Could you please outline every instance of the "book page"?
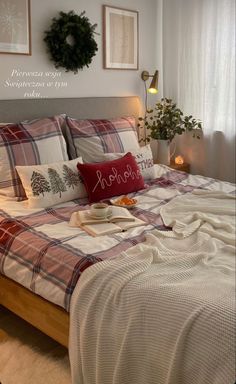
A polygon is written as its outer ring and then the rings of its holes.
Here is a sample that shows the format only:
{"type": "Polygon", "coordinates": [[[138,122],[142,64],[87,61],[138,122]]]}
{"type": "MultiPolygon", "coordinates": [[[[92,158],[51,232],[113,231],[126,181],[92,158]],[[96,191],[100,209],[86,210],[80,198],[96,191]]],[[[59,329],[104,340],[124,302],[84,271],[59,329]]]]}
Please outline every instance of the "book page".
{"type": "Polygon", "coordinates": [[[130,212],[127,208],[115,206],[113,206],[111,207],[112,213],[112,215],[109,221],[116,221],[120,219],[130,221],[134,221],[135,219],[135,218],[130,212]]]}
{"type": "Polygon", "coordinates": [[[133,222],[116,222],[116,225],[122,230],[120,231],[125,231],[129,229],[130,228],[132,228],[138,226],[146,225],[146,222],[140,219],[136,218],[135,219],[133,222]]]}
{"type": "Polygon", "coordinates": [[[108,217],[102,218],[95,218],[91,216],[90,211],[91,210],[82,210],[77,212],[77,216],[78,224],[81,225],[94,224],[121,221],[134,221],[135,217],[128,211],[128,209],[121,207],[111,206],[110,209],[110,213],[111,213],[108,217]]]}
{"type": "Polygon", "coordinates": [[[111,223],[98,223],[100,224],[83,225],[82,228],[90,234],[94,236],[98,236],[110,234],[118,232],[122,232],[121,231],[120,227],[115,224],[111,223]]]}
{"type": "Polygon", "coordinates": [[[105,223],[89,224],[80,226],[80,227],[91,235],[94,236],[99,236],[111,234],[121,232],[137,226],[146,225],[146,222],[140,219],[136,218],[135,219],[135,220],[131,222],[119,222],[115,224],[113,223],[105,223]]]}

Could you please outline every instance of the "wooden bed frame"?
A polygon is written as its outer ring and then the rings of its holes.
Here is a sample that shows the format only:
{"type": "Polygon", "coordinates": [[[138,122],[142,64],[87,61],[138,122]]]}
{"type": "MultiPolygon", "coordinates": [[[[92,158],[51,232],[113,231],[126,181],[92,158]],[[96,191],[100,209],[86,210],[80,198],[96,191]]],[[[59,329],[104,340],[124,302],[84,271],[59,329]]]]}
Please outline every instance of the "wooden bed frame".
{"type": "MultiPolygon", "coordinates": [[[[0,100],[0,123],[14,122],[28,119],[32,119],[64,113],[76,118],[84,119],[103,118],[113,118],[123,116],[129,116],[133,115],[137,118],[141,113],[140,100],[136,95],[129,97],[74,98],[61,99],[32,99],[10,100],[0,100]]],[[[68,348],[69,328],[69,314],[65,310],[58,306],[33,293],[19,284],[0,274],[0,305],[2,305],[40,330],[64,346],[68,348]]]]}
{"type": "Polygon", "coordinates": [[[69,326],[69,314],[57,305],[53,304],[28,290],[12,280],[4,276],[0,275],[0,304],[2,305],[40,330],[64,346],[68,348],[69,326]]]}

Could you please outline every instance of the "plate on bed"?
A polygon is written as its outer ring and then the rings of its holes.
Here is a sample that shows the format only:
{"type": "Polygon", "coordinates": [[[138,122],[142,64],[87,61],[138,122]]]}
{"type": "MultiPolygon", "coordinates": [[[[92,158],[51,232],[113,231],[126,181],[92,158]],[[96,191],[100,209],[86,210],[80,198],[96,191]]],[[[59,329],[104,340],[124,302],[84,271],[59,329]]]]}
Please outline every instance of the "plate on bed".
{"type": "Polygon", "coordinates": [[[118,198],[112,199],[110,201],[112,205],[121,207],[125,208],[130,209],[136,206],[137,204],[137,199],[131,198],[125,195],[118,198]]]}

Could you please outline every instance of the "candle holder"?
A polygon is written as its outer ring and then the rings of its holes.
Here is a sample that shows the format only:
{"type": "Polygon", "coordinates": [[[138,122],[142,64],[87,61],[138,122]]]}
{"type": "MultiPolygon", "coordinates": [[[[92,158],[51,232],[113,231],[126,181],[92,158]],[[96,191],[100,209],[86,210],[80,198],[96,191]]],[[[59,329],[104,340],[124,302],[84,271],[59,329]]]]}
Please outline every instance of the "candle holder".
{"type": "Polygon", "coordinates": [[[184,164],[184,158],[180,155],[176,157],[175,158],[175,164],[181,165],[179,164],[184,164]]]}

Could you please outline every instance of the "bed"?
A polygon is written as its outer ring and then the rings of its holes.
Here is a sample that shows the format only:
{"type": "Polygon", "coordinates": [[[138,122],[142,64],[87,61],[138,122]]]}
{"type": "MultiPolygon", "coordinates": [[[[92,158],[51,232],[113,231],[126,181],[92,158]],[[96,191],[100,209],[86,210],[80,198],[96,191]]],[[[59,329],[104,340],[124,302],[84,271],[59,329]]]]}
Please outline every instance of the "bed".
{"type": "MultiPolygon", "coordinates": [[[[74,98],[61,99],[15,100],[0,100],[0,123],[15,122],[34,119],[63,113],[80,118],[110,118],[120,116],[132,115],[138,117],[141,109],[140,105],[140,101],[138,97],[123,97],[121,98],[113,97],[107,98],[82,98],[78,99],[74,98]]],[[[1,274],[0,277],[0,303],[63,345],[68,347],[69,325],[69,319],[68,312],[26,289],[21,285],[1,274]]]]}
{"type": "MultiPolygon", "coordinates": [[[[84,210],[89,207],[87,199],[83,198],[44,208],[26,208],[26,200],[17,201],[0,196],[1,216],[1,226],[0,303],[64,345],[68,346],[70,321],[70,353],[73,383],[120,384],[131,382],[140,383],[190,383],[212,383],[233,384],[235,379],[234,362],[235,353],[234,338],[234,266],[232,261],[234,249],[234,201],[235,185],[171,170],[167,166],[156,165],[155,176],[145,184],[145,188],[129,193],[138,199],[138,204],[132,211],[135,216],[145,221],[146,225],[127,232],[103,238],[92,238],[80,229],[68,227],[71,214],[78,210],[78,203],[84,210]],[[160,315],[154,309],[154,303],[150,299],[158,288],[160,315]],[[168,318],[165,314],[171,306],[175,309],[170,311],[172,327],[167,327],[168,318]],[[205,287],[205,280],[209,283],[207,289],[196,295],[197,287],[205,287]],[[193,278],[194,284],[187,285],[188,271],[193,278]],[[203,344],[207,334],[211,335],[210,342],[203,344]],[[157,321],[163,334],[154,329],[157,321]],[[212,248],[219,257],[215,263],[212,248]],[[214,288],[217,281],[221,284],[220,290],[214,288]],[[187,321],[181,314],[189,312],[187,321]],[[216,348],[217,337],[222,344],[216,348]],[[155,330],[149,333],[145,326],[155,330]],[[157,278],[161,286],[155,286],[157,278]],[[174,305],[175,299],[181,310],[174,305]],[[214,324],[214,332],[209,328],[214,324]],[[19,269],[15,267],[16,258],[19,269]],[[209,281],[205,271],[209,272],[209,281]],[[127,319],[127,311],[131,320],[127,319]],[[217,271],[216,275],[210,271],[217,271]]],[[[132,115],[136,117],[140,114],[140,103],[137,97],[124,98],[102,98],[39,100],[0,100],[0,123],[19,121],[64,113],[78,119],[98,119],[132,115]]],[[[72,145],[67,140],[67,149],[72,145]]]]}

